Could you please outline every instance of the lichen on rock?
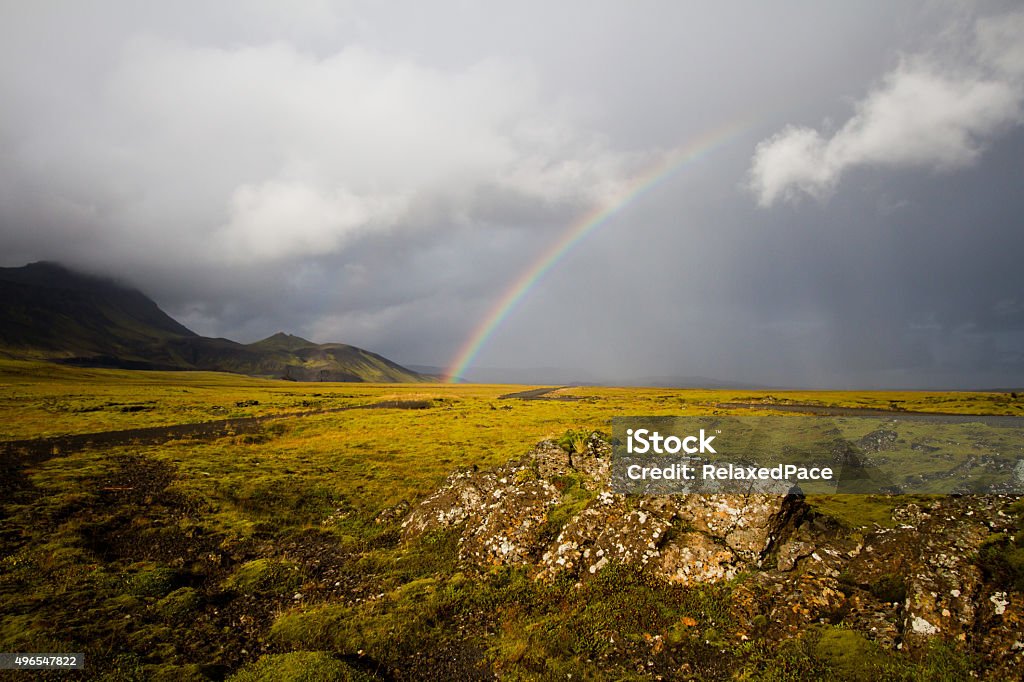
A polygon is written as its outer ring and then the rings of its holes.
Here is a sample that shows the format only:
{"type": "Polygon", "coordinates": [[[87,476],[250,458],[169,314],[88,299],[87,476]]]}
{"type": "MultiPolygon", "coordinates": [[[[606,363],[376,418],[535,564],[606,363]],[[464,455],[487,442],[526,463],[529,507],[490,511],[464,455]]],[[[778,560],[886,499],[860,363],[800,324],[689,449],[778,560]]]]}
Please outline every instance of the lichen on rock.
{"type": "MultiPolygon", "coordinates": [[[[611,446],[593,434],[582,452],[569,452],[553,441],[543,441],[524,456],[492,471],[462,470],[453,473],[438,490],[410,510],[402,524],[405,541],[438,529],[458,530],[460,559],[466,570],[485,571],[494,565],[524,566],[538,581],[566,577],[582,583],[614,565],[630,565],[669,585],[695,585],[733,580],[730,592],[738,639],[754,631],[774,637],[795,637],[820,624],[840,623],[886,649],[920,650],[935,637],[981,652],[989,671],[1015,671],[1024,660],[1024,599],[1018,588],[986,573],[978,558],[984,547],[1009,548],[1022,530],[1014,496],[996,495],[919,499],[894,509],[891,527],[846,528],[826,516],[813,512],[801,495],[760,493],[629,496],[612,492],[609,481],[611,446]]],[[[887,448],[889,433],[870,434],[878,452],[887,448]]]]}
{"type": "Polygon", "coordinates": [[[524,457],[488,472],[460,471],[452,474],[441,488],[408,514],[402,526],[406,539],[439,528],[461,527],[460,558],[478,567],[501,564],[530,566],[542,580],[566,573],[584,580],[613,563],[636,565],[671,583],[713,582],[729,579],[748,566],[760,566],[779,542],[808,511],[801,496],[758,493],[632,497],[614,493],[609,488],[611,446],[595,434],[587,442],[586,452],[569,453],[552,441],[542,441],[524,457]],[[568,506],[569,497],[581,504],[563,524],[554,524],[558,510],[568,506]]]}

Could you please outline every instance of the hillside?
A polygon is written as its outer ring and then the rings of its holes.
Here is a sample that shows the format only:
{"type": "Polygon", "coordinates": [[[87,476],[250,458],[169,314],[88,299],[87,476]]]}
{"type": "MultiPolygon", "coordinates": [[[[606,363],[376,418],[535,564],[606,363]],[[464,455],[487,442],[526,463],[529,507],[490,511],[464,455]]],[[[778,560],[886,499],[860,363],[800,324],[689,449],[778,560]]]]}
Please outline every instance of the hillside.
{"type": "Polygon", "coordinates": [[[0,268],[0,346],[11,356],[45,357],[74,365],[136,369],[184,369],[222,371],[299,381],[412,382],[427,380],[423,376],[370,351],[343,344],[318,344],[282,332],[253,344],[241,344],[227,339],[198,336],[165,313],[157,304],[141,292],[114,281],[72,271],[58,264],[41,262],[18,268],[0,268]]]}
{"type": "Polygon", "coordinates": [[[103,353],[124,354],[141,345],[156,344],[174,338],[196,338],[196,334],[175,321],[142,293],[111,281],[73,272],[56,264],[35,263],[19,268],[0,268],[0,344],[6,347],[72,352],[82,354],[103,353]]]}

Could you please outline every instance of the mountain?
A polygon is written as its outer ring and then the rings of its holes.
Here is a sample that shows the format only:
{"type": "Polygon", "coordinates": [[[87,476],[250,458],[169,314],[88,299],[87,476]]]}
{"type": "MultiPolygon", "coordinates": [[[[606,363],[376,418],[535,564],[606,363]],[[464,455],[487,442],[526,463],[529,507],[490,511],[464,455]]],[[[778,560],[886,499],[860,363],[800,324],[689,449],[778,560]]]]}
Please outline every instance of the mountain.
{"type": "Polygon", "coordinates": [[[59,265],[48,263],[35,263],[19,268],[0,268],[0,346],[58,351],[69,350],[84,354],[124,354],[141,345],[157,344],[175,338],[192,338],[196,335],[164,313],[154,302],[141,293],[112,281],[73,272],[59,265]]]}
{"type": "Polygon", "coordinates": [[[247,345],[251,348],[267,351],[295,351],[315,346],[316,344],[300,337],[283,332],[279,332],[267,338],[247,345]]]}
{"type": "Polygon", "coordinates": [[[75,365],[143,369],[181,369],[222,371],[299,381],[416,382],[430,379],[372,352],[344,344],[319,344],[282,332],[252,344],[242,344],[223,338],[210,338],[197,335],[166,314],[157,304],[139,291],[112,280],[76,272],[56,263],[38,262],[18,268],[0,268],[0,346],[10,355],[42,356],[75,365]]]}

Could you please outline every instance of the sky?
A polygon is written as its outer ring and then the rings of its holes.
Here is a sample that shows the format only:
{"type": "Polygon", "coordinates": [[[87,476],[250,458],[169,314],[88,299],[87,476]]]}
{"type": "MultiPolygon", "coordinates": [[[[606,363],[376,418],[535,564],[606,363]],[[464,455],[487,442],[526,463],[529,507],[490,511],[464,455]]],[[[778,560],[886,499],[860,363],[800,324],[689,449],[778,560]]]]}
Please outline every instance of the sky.
{"type": "Polygon", "coordinates": [[[197,333],[251,342],[279,331],[367,348],[402,363],[448,368],[515,282],[571,229],[596,211],[618,209],[569,248],[484,338],[467,370],[559,368],[558,380],[627,381],[642,377],[703,377],[758,385],[851,388],[973,388],[1024,387],[1024,9],[1014,2],[556,2],[329,2],[77,2],[0,0],[0,266],[47,260],[128,281],[197,333]],[[694,147],[701,152],[631,200],[638,183],[694,147]]]}

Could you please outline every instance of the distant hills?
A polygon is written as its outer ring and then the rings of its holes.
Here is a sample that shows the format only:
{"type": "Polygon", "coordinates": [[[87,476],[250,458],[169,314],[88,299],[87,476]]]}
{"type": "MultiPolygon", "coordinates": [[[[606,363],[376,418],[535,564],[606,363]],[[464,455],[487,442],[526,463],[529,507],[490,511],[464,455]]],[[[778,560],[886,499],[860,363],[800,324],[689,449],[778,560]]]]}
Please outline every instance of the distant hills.
{"type": "Polygon", "coordinates": [[[166,314],[157,304],[141,292],[114,281],[80,273],[55,263],[37,262],[18,268],[0,268],[0,346],[8,355],[42,357],[82,366],[171,370],[212,370],[299,381],[418,382],[432,379],[364,349],[337,343],[319,344],[282,332],[252,344],[241,344],[228,339],[201,337],[166,314]]]}

